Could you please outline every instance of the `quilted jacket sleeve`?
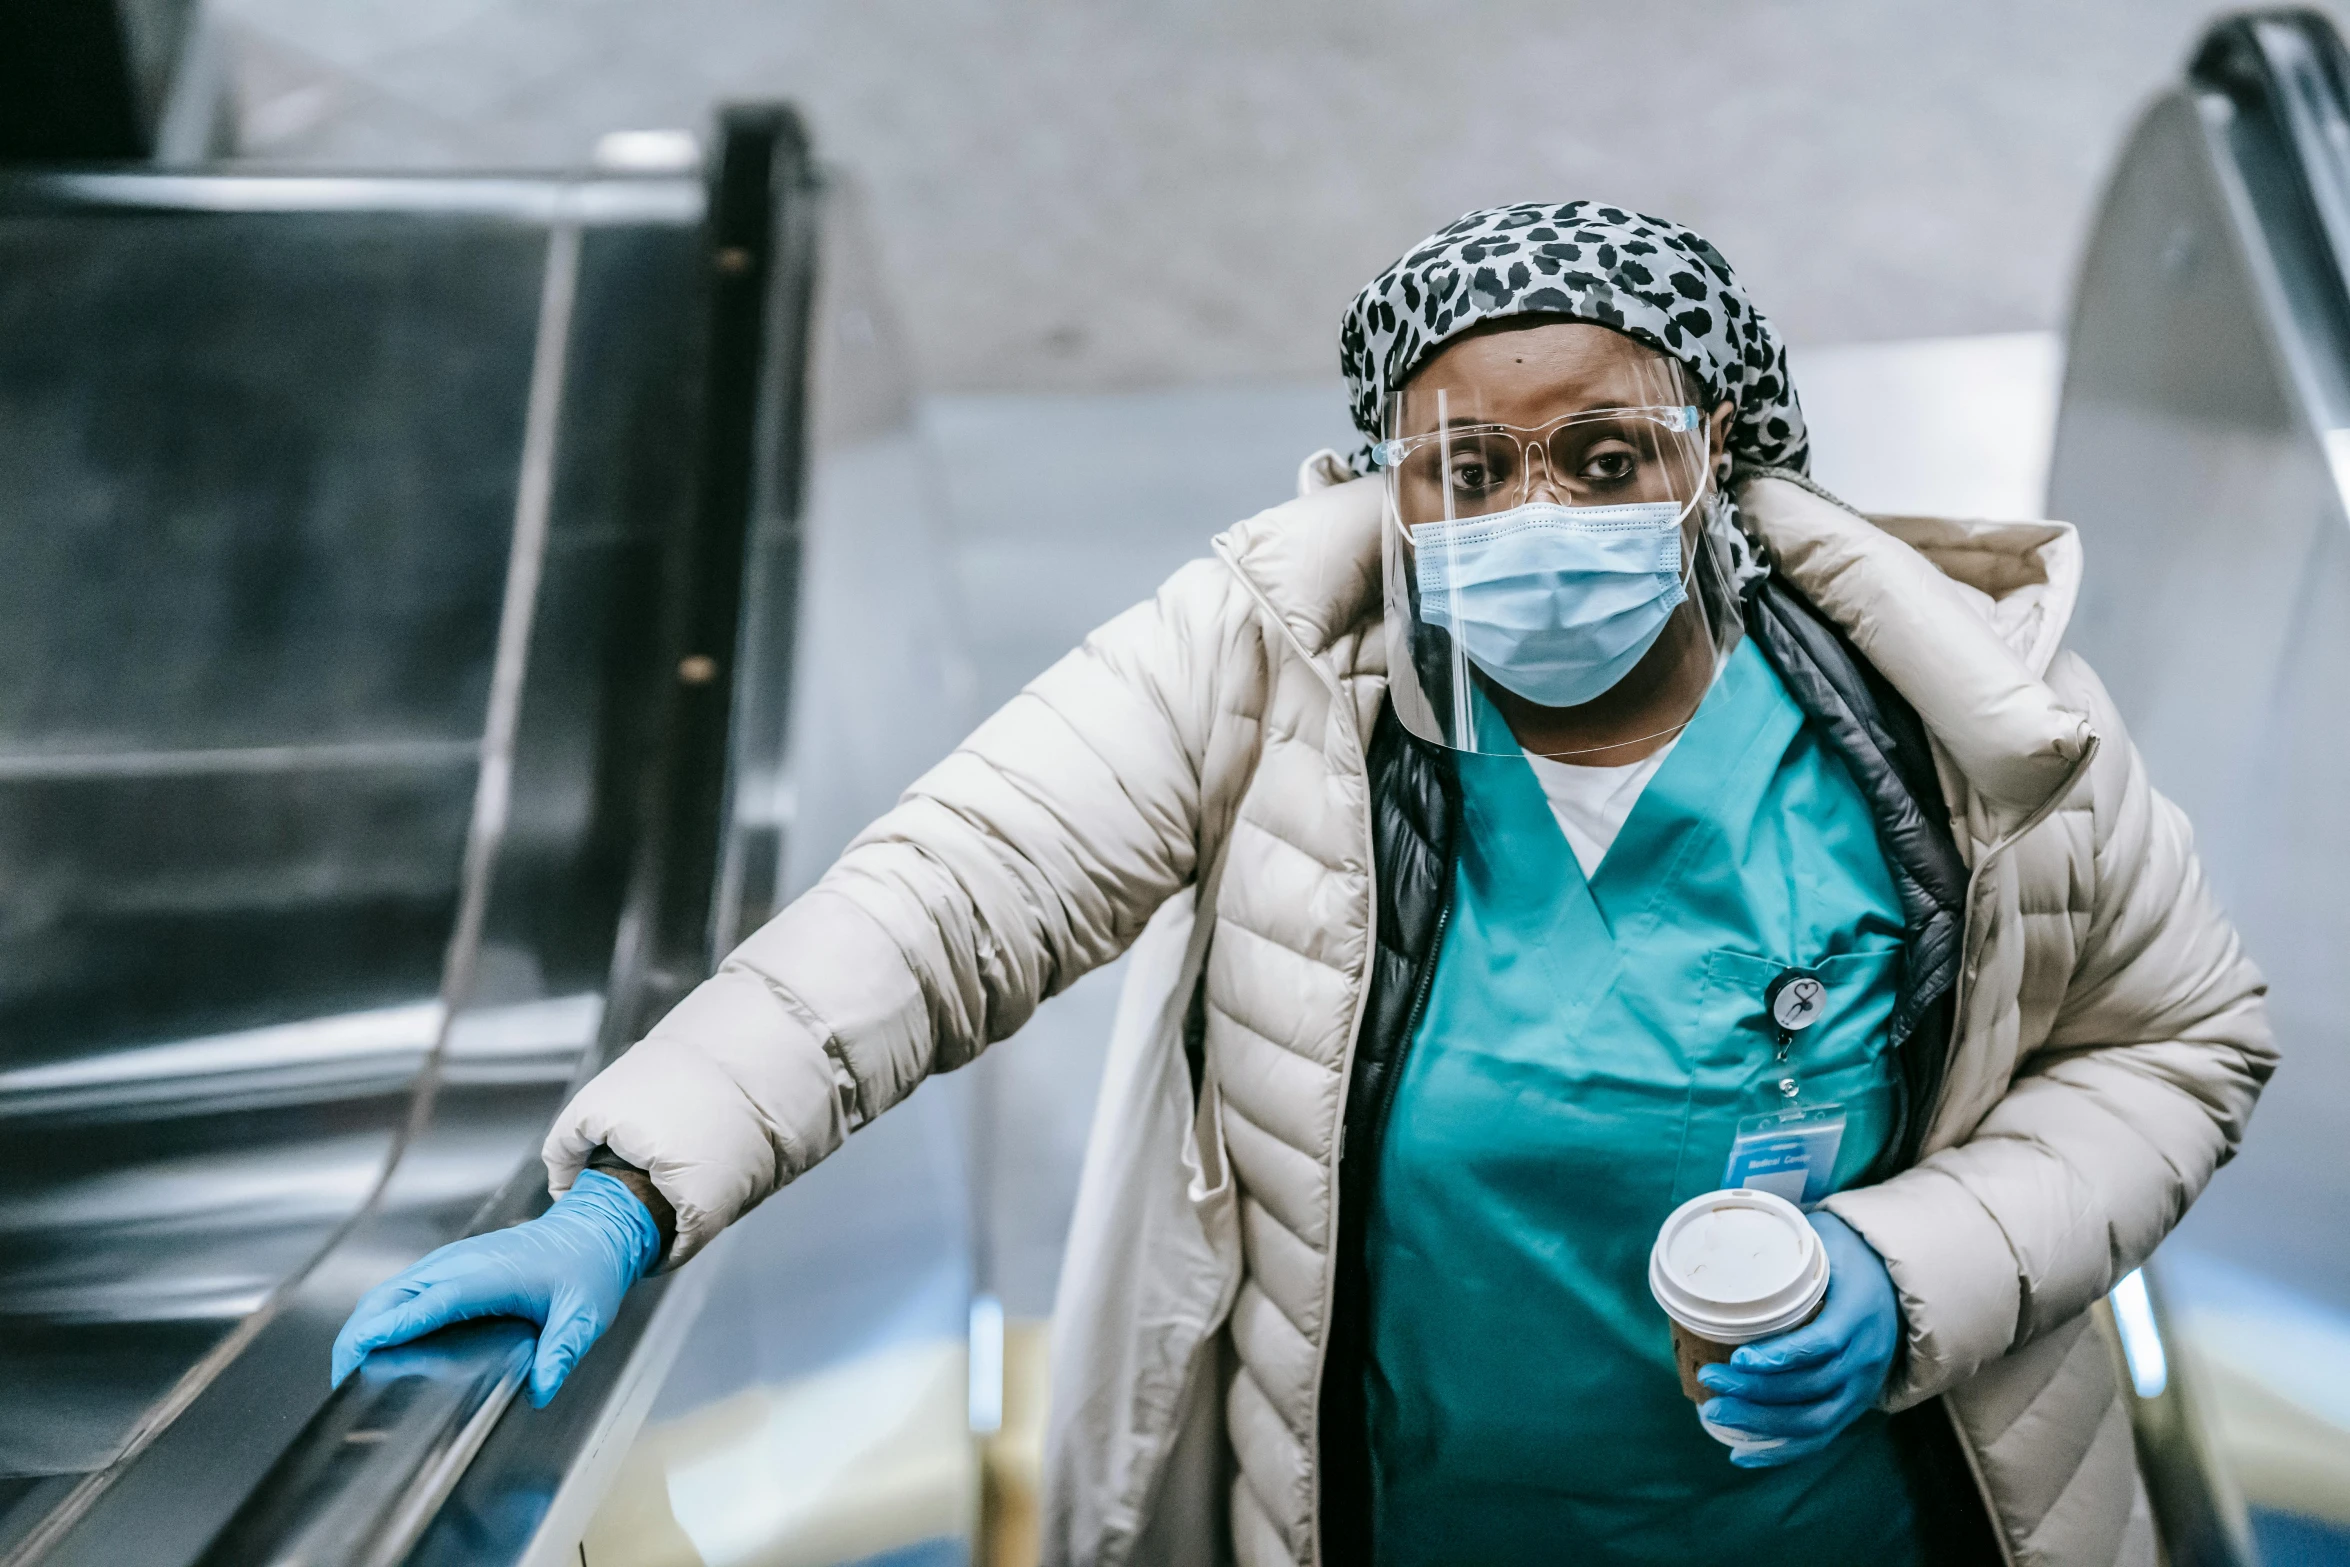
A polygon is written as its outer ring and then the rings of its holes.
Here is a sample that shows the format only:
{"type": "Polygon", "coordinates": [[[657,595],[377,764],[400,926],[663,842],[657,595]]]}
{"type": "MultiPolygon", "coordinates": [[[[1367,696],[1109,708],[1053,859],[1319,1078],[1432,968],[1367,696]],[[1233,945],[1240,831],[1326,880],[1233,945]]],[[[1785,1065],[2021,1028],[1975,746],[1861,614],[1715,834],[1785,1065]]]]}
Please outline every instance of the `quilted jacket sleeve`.
{"type": "MultiPolygon", "coordinates": [[[[1880,1186],[1841,1194],[1830,1202],[1889,1262],[1909,1321],[1907,1366],[1889,1401],[1897,1408],[1948,1389],[1990,1362],[2078,1315],[2154,1249],[2241,1141],[2256,1098],[2276,1063],[2259,976],[2204,883],[2184,813],[2155,791],[2110,699],[2085,662],[2064,654],[2048,678],[2060,701],[2088,713],[2103,743],[2088,778],[2088,842],[2059,846],[2068,824],[2052,819],[2009,852],[2039,851],[2017,876],[2005,919],[2065,918],[2066,879],[2087,882],[2086,912],[2072,915],[2072,968],[2043,1040],[2026,1045],[2007,1090],[1968,1137],[1880,1186]]],[[[2050,942],[2025,938],[2016,966],[2048,961],[2050,942]]],[[[2015,985],[2017,974],[1993,977],[1987,960],[1981,983],[2015,985]]]]}
{"type": "Polygon", "coordinates": [[[1248,642],[1246,601],[1222,564],[1205,560],[1179,571],[1154,599],[1111,621],[999,711],[857,839],[818,884],[753,935],[639,1043],[591,1082],[558,1117],[543,1151],[554,1188],[565,1188],[598,1143],[647,1171],[678,1211],[673,1263],[689,1257],[734,1218],[835,1150],[850,1132],[907,1095],[931,1072],[959,1066],[1022,1025],[1040,1002],[1126,949],[1158,904],[1193,876],[1203,771],[1217,727],[1225,661],[1248,642]]]}

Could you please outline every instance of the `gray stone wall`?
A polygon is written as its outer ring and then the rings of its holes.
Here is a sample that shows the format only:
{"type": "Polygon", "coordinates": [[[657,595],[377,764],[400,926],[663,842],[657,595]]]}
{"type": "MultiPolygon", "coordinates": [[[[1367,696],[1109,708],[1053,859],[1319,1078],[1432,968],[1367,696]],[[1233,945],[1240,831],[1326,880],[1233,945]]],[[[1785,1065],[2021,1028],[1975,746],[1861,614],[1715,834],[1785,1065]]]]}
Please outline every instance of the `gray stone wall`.
{"type": "Polygon", "coordinates": [[[1793,341],[1816,343],[2047,328],[2059,322],[2093,199],[2144,98],[2174,76],[2210,8],[2206,0],[1447,0],[415,0],[216,0],[235,49],[247,152],[307,164],[549,165],[577,161],[611,128],[702,125],[715,99],[783,95],[803,104],[826,151],[870,187],[885,268],[931,390],[1093,391],[1209,380],[1330,376],[1339,308],[1364,279],[1436,223],[1485,202],[1593,194],[1690,222],[1721,244],[1793,341]]]}

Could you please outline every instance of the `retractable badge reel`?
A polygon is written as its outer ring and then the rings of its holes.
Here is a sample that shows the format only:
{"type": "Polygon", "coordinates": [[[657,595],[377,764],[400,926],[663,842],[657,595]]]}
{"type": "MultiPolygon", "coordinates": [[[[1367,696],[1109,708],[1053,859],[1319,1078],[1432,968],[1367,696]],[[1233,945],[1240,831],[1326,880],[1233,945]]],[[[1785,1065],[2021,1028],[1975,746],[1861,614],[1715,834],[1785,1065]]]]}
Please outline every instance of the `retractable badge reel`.
{"type": "Polygon", "coordinates": [[[1764,990],[1763,1003],[1773,1028],[1779,1107],[1739,1119],[1722,1186],[1762,1190],[1807,1207],[1827,1197],[1846,1120],[1841,1104],[1802,1105],[1801,1084],[1790,1058],[1798,1036],[1828,1016],[1829,998],[1826,983],[1815,970],[1790,968],[1779,973],[1764,990]]]}

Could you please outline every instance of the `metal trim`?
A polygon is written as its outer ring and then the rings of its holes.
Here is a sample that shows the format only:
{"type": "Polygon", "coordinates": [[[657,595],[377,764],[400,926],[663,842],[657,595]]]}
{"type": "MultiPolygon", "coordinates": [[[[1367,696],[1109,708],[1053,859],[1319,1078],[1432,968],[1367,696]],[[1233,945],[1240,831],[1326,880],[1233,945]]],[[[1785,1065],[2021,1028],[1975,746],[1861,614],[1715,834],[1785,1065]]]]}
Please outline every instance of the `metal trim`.
{"type": "Polygon", "coordinates": [[[136,750],[46,754],[34,752],[0,754],[0,783],[98,778],[195,777],[305,770],[428,768],[474,765],[481,755],[481,741],[469,738],[170,750],[136,750]]]}
{"type": "Polygon", "coordinates": [[[0,215],[20,216],[38,212],[132,209],[152,213],[377,213],[499,218],[539,225],[598,226],[700,223],[706,212],[701,184],[689,178],[647,177],[314,175],[285,173],[190,174],[96,167],[87,169],[0,172],[0,215]]]}

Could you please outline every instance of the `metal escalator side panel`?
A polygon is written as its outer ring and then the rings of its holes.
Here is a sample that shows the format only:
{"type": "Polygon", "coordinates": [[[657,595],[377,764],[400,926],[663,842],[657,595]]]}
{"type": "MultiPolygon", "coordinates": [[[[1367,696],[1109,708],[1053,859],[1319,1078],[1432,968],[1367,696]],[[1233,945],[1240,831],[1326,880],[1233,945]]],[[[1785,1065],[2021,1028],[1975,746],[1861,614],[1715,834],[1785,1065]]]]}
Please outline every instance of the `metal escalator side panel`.
{"type": "Polygon", "coordinates": [[[800,521],[802,583],[789,674],[789,728],[765,739],[791,822],[769,901],[775,908],[808,890],[866,826],[983,718],[956,558],[946,476],[914,398],[910,348],[874,263],[880,251],[859,187],[848,176],[827,177],[827,220],[808,372],[817,391],[811,413],[812,456],[800,521]]]}
{"type": "MultiPolygon", "coordinates": [[[[408,1117],[383,1179],[353,1229],[410,1206],[402,1197],[422,1185],[425,1206],[447,1201],[445,1164],[455,1142],[459,1167],[510,1158],[512,1127],[499,1121],[491,1138],[450,1136],[452,1116],[442,1100],[451,1042],[475,1009],[485,975],[485,936],[515,804],[519,733],[545,575],[583,236],[577,224],[558,222],[548,231],[512,529],[495,654],[491,664],[480,767],[441,989],[441,1031],[412,1094],[408,1117]]],[[[421,1528],[466,1464],[527,1369],[526,1337],[509,1324],[491,1341],[467,1351],[464,1334],[396,1352],[373,1377],[355,1378],[351,1396],[330,1400],[319,1418],[331,1422],[371,1394],[382,1415],[367,1433],[376,1439],[353,1451],[307,1431],[204,1553],[204,1563],[307,1562],[343,1557],[379,1567],[421,1528]],[[311,1470],[291,1485],[280,1482],[289,1465],[311,1470]],[[411,1375],[394,1373],[403,1360],[424,1365],[411,1375]],[[322,1447],[342,1462],[319,1466],[322,1447]]]]}
{"type": "Polygon", "coordinates": [[[2300,333],[2290,276],[2272,260],[2293,237],[2260,211],[2238,181],[2225,105],[2185,92],[2157,104],[2117,176],[2081,276],[2051,478],[2050,512],[2079,526],[2090,566],[2069,640],[2105,678],[2159,787],[2194,822],[2204,875],[2272,983],[2269,1010],[2296,1084],[2262,1103],[2258,1135],[2184,1219],[2180,1241],[2279,1278],[2337,1309],[2350,1308],[2350,1258],[2331,1242],[2331,1215],[2350,1210],[2350,1163],[2340,1156],[2337,1118],[2350,1097],[2349,901],[2340,891],[2350,834],[2337,800],[2350,767],[2350,736],[2339,720],[2338,671],[2350,667],[2350,541],[2323,383],[2303,371],[2328,345],[2300,333]]]}
{"type": "MultiPolygon", "coordinates": [[[[724,111],[697,260],[703,275],[700,416],[692,516],[675,534],[663,569],[662,714],[646,782],[647,820],[623,925],[633,936],[616,954],[601,1059],[625,1050],[715,965],[721,940],[724,874],[740,832],[731,807],[743,758],[737,685],[758,662],[746,628],[768,615],[790,628],[798,594],[798,510],[805,485],[808,334],[822,196],[803,128],[790,108],[758,105],[724,111]],[[758,560],[772,573],[747,575],[758,560]]],[[[574,1540],[657,1393],[725,1253],[634,1290],[619,1319],[547,1410],[513,1402],[404,1559],[417,1567],[536,1560],[549,1539],[574,1540]]],[[[523,1216],[543,1205],[543,1177],[533,1155],[504,1199],[484,1214],[481,1228],[523,1216]]]]}
{"type": "Polygon", "coordinates": [[[267,256],[248,249],[259,217],[111,208],[95,179],[79,202],[26,199],[10,176],[0,226],[12,260],[0,299],[0,403],[12,434],[0,517],[13,553],[6,594],[6,913],[0,924],[0,1110],[13,1122],[0,1186],[10,1246],[0,1278],[0,1468],[102,1474],[155,1432],[218,1366],[272,1290],[306,1265],[377,1180],[438,1017],[356,1038],[346,1025],[432,1008],[479,745],[481,691],[503,548],[499,475],[511,476],[504,411],[519,409],[529,333],[503,330],[530,238],[495,224],[432,224],[404,254],[386,254],[370,219],[288,220],[267,256]],[[447,453],[427,490],[449,535],[437,553],[391,535],[398,494],[371,481],[413,444],[447,453]],[[453,345],[381,330],[403,302],[443,311],[453,345]],[[39,1089],[64,1077],[81,1085],[69,1116],[39,1089]]]}
{"type": "MultiPolygon", "coordinates": [[[[584,269],[581,362],[568,378],[566,402],[580,396],[556,493],[580,525],[550,534],[550,613],[537,639],[582,655],[532,679],[522,717],[536,744],[518,749],[518,809],[482,921],[490,949],[551,958],[545,936],[586,915],[594,938],[568,944],[569,960],[594,966],[607,991],[596,1042],[557,1089],[524,1105],[486,1103],[445,1086],[432,1121],[394,1174],[390,1190],[428,1198],[440,1167],[476,1148],[497,1161],[487,1202],[478,1183],[426,1244],[532,1217],[548,1203],[537,1151],[546,1121],[581,1073],[634,1037],[629,1023],[667,983],[652,907],[695,872],[662,852],[677,773],[710,763],[706,751],[680,738],[680,639],[677,585],[691,565],[709,565],[707,499],[691,437],[708,406],[706,248],[699,228],[601,232],[607,266],[584,269]],[[566,880],[560,850],[585,838],[596,843],[593,881],[566,880]],[[579,458],[618,432],[631,460],[617,470],[579,458]],[[565,562],[583,569],[568,592],[560,577],[565,562]]],[[[615,1379],[656,1318],[673,1321],[692,1298],[659,1281],[637,1292],[554,1411],[510,1408],[517,1380],[488,1378],[479,1358],[441,1349],[443,1334],[416,1346],[441,1358],[413,1379],[443,1400],[455,1386],[462,1402],[388,1414],[379,1452],[323,1468],[315,1457],[372,1392],[356,1381],[327,1401],[215,1542],[207,1561],[340,1561],[376,1567],[399,1561],[436,1521],[452,1491],[499,1482],[494,1509],[473,1520],[463,1559],[484,1560],[483,1523],[525,1529],[573,1450],[563,1442],[592,1436],[615,1379]],[[455,1419],[447,1443],[421,1447],[415,1422],[455,1419]],[[382,1515],[371,1529],[336,1533],[320,1521],[354,1514],[382,1515]]],[[[376,1278],[421,1247],[402,1246],[369,1271],[376,1278]]],[[[713,576],[724,582],[724,541],[713,576]]]]}
{"type": "MultiPolygon", "coordinates": [[[[533,1567],[591,1561],[766,1559],[966,1560],[979,1504],[980,1472],[970,1430],[969,1305],[975,1272],[972,1162],[979,1077],[957,1071],[932,1080],[791,1186],[742,1218],[674,1283],[700,1282],[709,1295],[640,1432],[591,1503],[593,1520],[567,1514],[568,1484],[526,1560],[533,1567]]],[[[731,815],[740,882],[722,898],[721,946],[801,891],[975,723],[975,683],[952,574],[957,556],[942,479],[911,394],[904,345],[874,265],[875,246],[852,181],[827,171],[808,342],[807,468],[798,512],[762,509],[751,547],[731,815]],[[763,600],[792,610],[764,619],[763,600]]]]}
{"type": "MultiPolygon", "coordinates": [[[[324,1398],[325,1348],[357,1294],[431,1247],[466,1231],[527,1161],[596,1037],[639,833],[643,775],[654,749],[649,707],[671,678],[653,652],[662,548],[690,507],[691,459],[672,456],[698,390],[690,297],[698,277],[690,223],[613,221],[609,203],[582,205],[575,313],[552,460],[541,476],[549,503],[523,683],[513,717],[509,809],[482,871],[477,973],[451,994],[437,1088],[411,1142],[370,1216],[320,1260],[300,1265],[269,1316],[249,1319],[239,1354],[215,1368],[133,1461],[117,1463],[78,1524],[27,1559],[127,1564],[189,1562],[324,1398]]],[[[212,209],[276,218],[268,199],[283,192],[269,178],[203,178],[212,209]]],[[[429,535],[447,520],[428,509],[405,509],[388,496],[382,531],[429,535]]],[[[441,220],[428,205],[384,223],[373,244],[388,248],[441,220]]],[[[384,644],[413,659],[441,652],[431,631],[391,629],[384,644]]],[[[548,232],[518,212],[501,220],[535,257],[548,251],[548,232]]],[[[393,323],[410,337],[432,337],[431,317],[393,323]]],[[[671,193],[663,210],[700,210],[690,185],[683,204],[671,193]]],[[[482,527],[504,555],[508,529],[482,527]]],[[[476,720],[487,692],[473,685],[476,720]]]]}
{"type": "MultiPolygon", "coordinates": [[[[2339,870],[2350,858],[2338,803],[2350,751],[2339,716],[2339,670],[2350,666],[2350,434],[2350,289],[2345,289],[2350,181],[2342,51],[2328,27],[2303,13],[2235,19],[2216,29],[2187,86],[2158,100],[2135,133],[2101,209],[2076,291],[2048,511],[2079,526],[2090,567],[2069,639],[2106,680],[2157,785],[2194,823],[2204,877],[2273,984],[2268,1004],[2293,1083],[2263,1100],[2255,1135],[2182,1221],[2159,1262],[2202,1255],[2281,1281],[2340,1310],[2350,1306],[2350,1262],[2331,1241],[2350,1189],[2337,1129],[2350,1089],[2350,979],[2339,960],[2350,926],[2339,870]]],[[[2171,1560],[2187,1562],[2252,1560],[2243,1499],[2262,1504],[2258,1474],[2242,1465],[2151,1268],[2140,1323],[2153,1346],[2169,1341],[2168,1377],[2128,1394],[2142,1467],[2171,1560]]]]}
{"type": "Polygon", "coordinates": [[[2142,748],[2181,753],[2161,758],[2165,788],[2193,808],[2212,792],[2195,779],[2245,737],[2224,727],[2257,721],[2244,704],[2221,700],[2282,658],[2280,625],[2253,643],[2210,648],[2174,634],[2201,607],[2242,597],[2309,548],[2311,508],[2328,500],[2323,467],[2291,345],[2283,291],[2222,157],[2205,106],[2191,93],[2163,97],[2143,120],[2110,190],[2083,267],[2069,338],[2059,421],[2051,462],[2049,513],[2076,524],[2091,562],[2069,638],[2106,677],[2142,748]],[[2168,733],[2166,711],[2194,735],[2168,733]]]}
{"type": "MultiPolygon", "coordinates": [[[[2257,712],[2231,695],[2264,678],[2288,654],[2283,617],[2224,640],[2179,635],[2180,627],[2207,625],[2208,604],[2262,597],[2262,571],[2307,552],[2314,518],[2328,511],[2328,487],[2308,434],[2306,376],[2295,369],[2282,293],[2225,147],[2233,107],[2178,91],[2159,100],[2139,126],[2105,200],[2077,291],[2050,482],[2050,513],[2080,527],[2090,567],[2068,639],[2106,678],[2156,776],[2208,836],[2221,780],[2259,728],[2257,712]]],[[[2253,1560],[2241,1500],[2213,1450],[2182,1356],[2175,1376],[2156,1398],[2125,1389],[2142,1474],[2168,1558],[2187,1567],[2228,1567],[2253,1560]]]]}

